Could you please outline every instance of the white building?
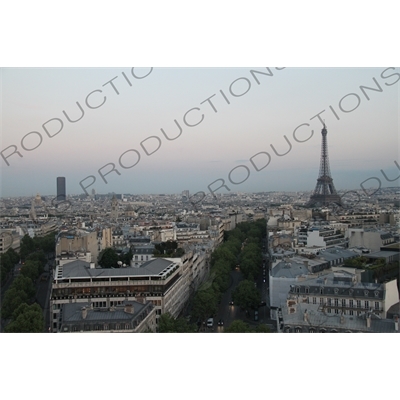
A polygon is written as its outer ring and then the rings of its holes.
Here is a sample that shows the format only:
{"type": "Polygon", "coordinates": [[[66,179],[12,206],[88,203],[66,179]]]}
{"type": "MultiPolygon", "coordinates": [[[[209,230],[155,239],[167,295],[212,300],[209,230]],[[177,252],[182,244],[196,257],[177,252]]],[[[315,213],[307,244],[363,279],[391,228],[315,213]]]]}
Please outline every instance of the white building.
{"type": "Polygon", "coordinates": [[[380,230],[376,229],[363,229],[349,228],[348,233],[349,243],[349,247],[363,247],[368,249],[372,252],[379,251],[381,247],[389,244],[394,243],[393,235],[385,231],[380,230]]]}

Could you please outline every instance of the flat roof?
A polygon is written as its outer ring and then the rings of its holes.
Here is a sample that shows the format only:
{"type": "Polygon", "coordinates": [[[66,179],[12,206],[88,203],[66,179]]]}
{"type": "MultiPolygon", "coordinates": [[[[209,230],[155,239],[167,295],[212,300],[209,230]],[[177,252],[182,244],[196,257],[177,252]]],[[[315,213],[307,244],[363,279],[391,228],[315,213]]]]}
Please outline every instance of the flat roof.
{"type": "Polygon", "coordinates": [[[172,267],[177,264],[172,261],[161,258],[147,261],[137,268],[128,266],[129,267],[115,268],[90,268],[90,263],[80,260],[73,261],[62,266],[58,266],[55,275],[55,280],[67,278],[72,278],[113,277],[147,276],[152,276],[159,275],[163,272],[168,273],[167,269],[172,267]]]}
{"type": "Polygon", "coordinates": [[[128,301],[123,305],[114,307],[113,311],[109,308],[91,308],[90,303],[68,303],[63,305],[63,323],[80,322],[94,322],[117,321],[130,321],[138,317],[143,310],[147,307],[149,303],[144,304],[134,301],[128,301]],[[132,304],[134,312],[130,313],[124,311],[125,304],[132,304]],[[82,318],[82,308],[86,308],[87,312],[86,318],[82,318]]]}

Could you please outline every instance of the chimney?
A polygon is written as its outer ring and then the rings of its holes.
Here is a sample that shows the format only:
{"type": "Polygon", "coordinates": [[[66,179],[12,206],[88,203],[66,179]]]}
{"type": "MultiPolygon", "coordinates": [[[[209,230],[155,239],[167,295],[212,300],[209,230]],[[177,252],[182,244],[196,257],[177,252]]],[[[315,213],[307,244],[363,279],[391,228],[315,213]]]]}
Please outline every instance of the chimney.
{"type": "Polygon", "coordinates": [[[305,260],[303,261],[305,266],[309,272],[312,272],[310,266],[309,265],[309,261],[307,260],[305,260]]]}
{"type": "Polygon", "coordinates": [[[340,318],[340,323],[343,324],[344,324],[345,321],[344,316],[342,311],[340,318]]]}
{"type": "Polygon", "coordinates": [[[370,328],[371,326],[371,315],[368,313],[366,317],[367,328],[370,328]]]}
{"type": "Polygon", "coordinates": [[[81,312],[82,318],[85,319],[86,319],[87,315],[87,311],[86,307],[82,307],[81,312]]]}
{"type": "Polygon", "coordinates": [[[129,303],[130,304],[126,304],[124,308],[124,312],[130,314],[134,314],[134,309],[133,305],[129,303]]]}
{"type": "Polygon", "coordinates": [[[398,331],[398,315],[394,315],[394,328],[397,333],[398,331]]]}
{"type": "Polygon", "coordinates": [[[309,316],[308,318],[307,308],[304,313],[304,318],[303,316],[304,322],[309,322],[309,316]]]}
{"type": "Polygon", "coordinates": [[[95,269],[95,264],[96,263],[92,262],[90,264],[90,269],[95,269]]]}

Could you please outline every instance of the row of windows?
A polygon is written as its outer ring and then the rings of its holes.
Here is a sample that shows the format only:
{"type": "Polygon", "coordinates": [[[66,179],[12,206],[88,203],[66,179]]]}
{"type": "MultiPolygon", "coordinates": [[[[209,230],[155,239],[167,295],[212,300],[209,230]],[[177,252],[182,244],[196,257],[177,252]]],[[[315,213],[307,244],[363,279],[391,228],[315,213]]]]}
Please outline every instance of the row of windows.
{"type": "Polygon", "coordinates": [[[53,296],[55,297],[64,295],[85,294],[93,294],[120,293],[124,293],[128,292],[132,293],[145,292],[157,293],[161,293],[166,287],[162,285],[132,285],[130,286],[101,287],[91,287],[75,288],[53,289],[53,296]]]}
{"type": "MultiPolygon", "coordinates": [[[[295,289],[295,293],[303,293],[303,292],[299,286],[298,285],[295,289]]],[[[305,295],[310,293],[310,289],[309,287],[305,287],[304,290],[305,295]]],[[[366,296],[368,296],[370,292],[368,290],[364,290],[363,294],[366,296]]],[[[320,294],[324,294],[324,289],[322,286],[319,290],[319,292],[320,294]]],[[[379,291],[375,291],[374,293],[375,297],[378,297],[380,293],[379,291]]],[[[337,294],[339,293],[339,288],[334,288],[334,293],[337,294]]],[[[354,294],[354,289],[349,289],[349,293],[350,295],[354,294]]],[[[290,290],[293,291],[293,289],[290,290]]]]}
{"type": "MultiPolygon", "coordinates": [[[[364,311],[346,310],[337,309],[327,308],[327,313],[330,314],[334,313],[335,314],[340,314],[343,312],[344,315],[348,315],[352,316],[355,315],[360,316],[363,312],[364,311]]],[[[379,310],[375,310],[374,313],[377,315],[379,315],[379,310]]]]}
{"type": "MultiPolygon", "coordinates": [[[[330,306],[339,307],[339,306],[344,307],[354,308],[356,304],[356,308],[363,308],[368,309],[372,306],[372,302],[367,300],[363,302],[360,300],[356,300],[356,302],[352,299],[340,299],[340,301],[336,298],[332,299],[327,297],[326,301],[326,305],[330,306]]],[[[381,306],[381,302],[373,302],[375,310],[379,310],[381,306]]],[[[325,304],[325,298],[321,297],[320,296],[319,301],[320,306],[325,304]]],[[[312,304],[317,304],[317,300],[316,296],[311,298],[312,304]]],[[[310,304],[310,298],[307,297],[306,302],[310,304]]]]}

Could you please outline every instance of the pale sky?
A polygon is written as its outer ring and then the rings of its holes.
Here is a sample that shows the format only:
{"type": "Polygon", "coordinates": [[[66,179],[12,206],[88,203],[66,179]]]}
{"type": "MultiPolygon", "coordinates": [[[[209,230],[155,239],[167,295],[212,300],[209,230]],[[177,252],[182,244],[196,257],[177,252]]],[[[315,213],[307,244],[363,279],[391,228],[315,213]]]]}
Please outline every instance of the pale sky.
{"type": "MultiPolygon", "coordinates": [[[[389,177],[398,177],[398,170],[394,162],[399,162],[399,68],[291,68],[279,69],[272,67],[220,68],[135,68],[133,72],[139,79],[135,78],[130,67],[115,68],[2,68],[2,134],[1,149],[9,164],[0,158],[2,175],[1,197],[56,194],[56,176],[66,176],[67,194],[85,193],[79,183],[92,174],[96,179],[91,187],[92,177],[81,184],[89,191],[141,194],[152,193],[208,192],[207,186],[220,178],[234,192],[289,191],[314,190],[319,171],[322,125],[318,118],[310,119],[320,113],[327,125],[330,166],[336,190],[359,189],[360,183],[371,177],[378,177],[384,186],[396,186],[398,182],[387,182],[379,170],[384,170],[389,177]],[[271,161],[267,167],[257,172],[249,159],[261,152],[269,154],[271,161]],[[120,173],[112,172],[103,179],[97,170],[112,162],[120,173]],[[271,145],[281,154],[289,150],[284,134],[292,145],[292,150],[281,158],[275,154],[271,145]],[[63,111],[73,120],[83,115],[75,102],[80,103],[84,111],[83,117],[75,123],[69,122],[63,111]],[[174,140],[167,140],[161,130],[172,138],[180,133],[174,119],[181,125],[182,134],[174,140]],[[147,156],[140,144],[149,137],[145,144],[149,153],[159,147],[153,154],[147,156]],[[311,124],[299,128],[296,136],[302,143],[293,140],[293,132],[300,124],[311,124]],[[126,168],[138,160],[136,151],[141,155],[135,167],[123,169],[119,160],[126,168]],[[45,126],[53,137],[48,136],[42,125],[55,118],[45,126]],[[367,86],[377,90],[363,90],[359,86],[367,86]],[[183,120],[185,113],[192,109],[187,115],[186,124],[183,120]],[[273,74],[267,76],[250,70],[273,74]],[[15,145],[22,157],[14,153],[15,145]]],[[[268,155],[262,154],[252,161],[260,168],[267,162],[268,155]]],[[[228,193],[225,188],[218,190],[219,183],[211,187],[218,193],[228,193]]],[[[112,170],[110,166],[102,169],[103,175],[112,170]]]]}

